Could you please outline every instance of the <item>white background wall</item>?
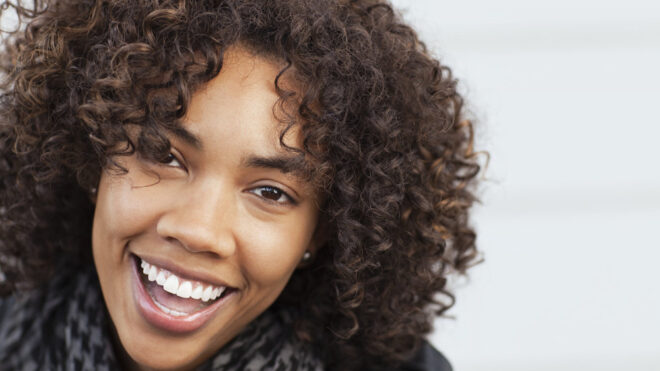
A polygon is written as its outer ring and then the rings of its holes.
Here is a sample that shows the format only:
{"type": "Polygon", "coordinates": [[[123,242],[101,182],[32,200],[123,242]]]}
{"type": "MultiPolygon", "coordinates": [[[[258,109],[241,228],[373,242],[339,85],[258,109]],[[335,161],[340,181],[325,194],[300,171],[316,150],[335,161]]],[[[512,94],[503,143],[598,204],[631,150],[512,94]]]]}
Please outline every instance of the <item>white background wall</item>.
{"type": "Polygon", "coordinates": [[[457,305],[448,313],[455,319],[438,319],[431,341],[448,357],[457,371],[505,370],[510,371],[660,370],[660,149],[660,0],[601,1],[585,0],[525,1],[521,0],[474,0],[455,2],[432,0],[392,0],[407,20],[415,26],[434,54],[453,68],[477,122],[480,148],[490,151],[492,158],[481,193],[483,204],[475,209],[474,221],[485,262],[474,268],[469,278],[456,281],[457,305]]]}

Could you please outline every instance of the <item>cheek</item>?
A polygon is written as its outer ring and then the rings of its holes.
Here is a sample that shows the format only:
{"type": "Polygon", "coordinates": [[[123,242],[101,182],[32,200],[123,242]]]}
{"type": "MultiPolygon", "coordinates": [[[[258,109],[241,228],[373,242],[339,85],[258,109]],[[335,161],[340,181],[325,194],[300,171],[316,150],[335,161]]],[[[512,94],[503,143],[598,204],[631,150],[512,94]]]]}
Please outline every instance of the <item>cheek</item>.
{"type": "Polygon", "coordinates": [[[134,179],[131,174],[119,176],[104,174],[101,178],[98,193],[94,218],[93,235],[96,243],[98,237],[105,244],[110,242],[124,239],[145,230],[157,214],[157,198],[153,195],[155,187],[135,186],[141,184],[140,179],[134,179]]]}
{"type": "Polygon", "coordinates": [[[299,263],[302,255],[309,246],[313,231],[313,226],[308,217],[306,222],[303,218],[293,218],[279,223],[261,223],[253,221],[245,223],[241,223],[242,227],[240,232],[242,249],[240,258],[246,274],[250,276],[252,282],[262,285],[281,284],[286,282],[299,263]]]}

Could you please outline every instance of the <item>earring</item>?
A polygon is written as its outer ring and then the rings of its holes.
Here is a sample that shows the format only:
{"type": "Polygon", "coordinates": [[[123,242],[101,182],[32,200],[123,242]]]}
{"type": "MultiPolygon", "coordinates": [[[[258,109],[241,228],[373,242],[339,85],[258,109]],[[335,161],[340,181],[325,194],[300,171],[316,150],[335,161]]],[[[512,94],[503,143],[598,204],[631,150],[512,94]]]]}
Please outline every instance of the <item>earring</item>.
{"type": "Polygon", "coordinates": [[[94,187],[90,189],[90,193],[94,195],[97,193],[97,188],[94,187]]]}
{"type": "Polygon", "coordinates": [[[311,252],[307,251],[304,252],[306,253],[304,253],[302,258],[303,262],[306,262],[310,260],[312,255],[311,252]]]}

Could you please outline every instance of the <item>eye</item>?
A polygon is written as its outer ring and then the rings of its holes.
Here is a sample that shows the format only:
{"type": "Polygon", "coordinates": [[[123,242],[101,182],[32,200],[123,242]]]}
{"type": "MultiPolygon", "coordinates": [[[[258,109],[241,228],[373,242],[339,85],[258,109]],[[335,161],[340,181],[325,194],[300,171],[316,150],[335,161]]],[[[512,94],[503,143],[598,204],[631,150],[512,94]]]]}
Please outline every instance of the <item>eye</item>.
{"type": "Polygon", "coordinates": [[[254,194],[271,202],[274,202],[282,204],[295,204],[294,200],[285,192],[278,188],[270,186],[259,186],[248,191],[254,194]]]}
{"type": "Polygon", "coordinates": [[[168,166],[177,168],[186,169],[184,165],[179,160],[171,151],[161,162],[161,164],[168,166]]]}

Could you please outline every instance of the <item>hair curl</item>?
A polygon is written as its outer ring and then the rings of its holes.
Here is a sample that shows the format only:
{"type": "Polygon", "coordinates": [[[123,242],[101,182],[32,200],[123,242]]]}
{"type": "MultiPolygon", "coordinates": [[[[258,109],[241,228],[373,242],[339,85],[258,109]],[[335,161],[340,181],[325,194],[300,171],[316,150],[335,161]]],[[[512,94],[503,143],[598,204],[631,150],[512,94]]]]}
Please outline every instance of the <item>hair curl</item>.
{"type": "Polygon", "coordinates": [[[163,132],[177,129],[194,92],[220,72],[225,49],[238,43],[259,54],[285,63],[280,75],[291,72],[300,88],[295,92],[283,90],[275,80],[281,102],[294,101],[304,139],[303,154],[314,159],[319,189],[326,199],[321,210],[328,240],[309,267],[297,271],[277,302],[299,308],[296,330],[298,337],[319,347],[329,369],[357,369],[406,359],[431,328],[432,320],[453,305],[454,297],[446,286],[446,277],[453,272],[462,273],[476,261],[475,233],[468,223],[468,210],[475,200],[473,188],[480,168],[474,156],[472,125],[462,117],[463,102],[450,69],[431,57],[413,29],[403,22],[385,0],[198,0],[35,0],[29,5],[4,1],[0,8],[14,7],[28,24],[25,30],[7,36],[0,66],[3,79],[0,114],[0,269],[6,279],[0,284],[4,293],[37,285],[52,275],[56,261],[89,262],[93,208],[88,191],[97,185],[102,169],[113,165],[114,156],[134,153],[153,158],[165,157],[170,146],[163,132]],[[132,140],[125,130],[132,124],[141,128],[138,140],[132,140]]]}

